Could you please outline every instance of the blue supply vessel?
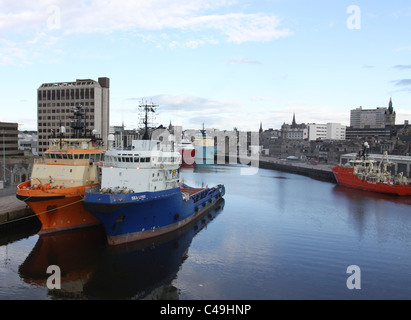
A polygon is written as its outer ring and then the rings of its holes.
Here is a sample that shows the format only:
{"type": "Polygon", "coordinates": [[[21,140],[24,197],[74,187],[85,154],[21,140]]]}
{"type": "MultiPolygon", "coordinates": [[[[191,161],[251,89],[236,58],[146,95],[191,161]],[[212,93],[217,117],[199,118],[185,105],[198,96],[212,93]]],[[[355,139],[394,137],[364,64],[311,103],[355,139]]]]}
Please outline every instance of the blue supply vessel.
{"type": "Polygon", "coordinates": [[[180,182],[179,171],[182,156],[178,152],[161,150],[161,144],[159,140],[133,140],[131,150],[117,150],[112,147],[113,137],[109,137],[110,147],[101,166],[102,174],[101,186],[87,189],[83,201],[84,207],[96,217],[103,224],[109,245],[115,245],[157,236],[180,228],[202,215],[207,210],[215,205],[225,195],[225,188],[220,184],[214,187],[194,188],[180,182]]]}

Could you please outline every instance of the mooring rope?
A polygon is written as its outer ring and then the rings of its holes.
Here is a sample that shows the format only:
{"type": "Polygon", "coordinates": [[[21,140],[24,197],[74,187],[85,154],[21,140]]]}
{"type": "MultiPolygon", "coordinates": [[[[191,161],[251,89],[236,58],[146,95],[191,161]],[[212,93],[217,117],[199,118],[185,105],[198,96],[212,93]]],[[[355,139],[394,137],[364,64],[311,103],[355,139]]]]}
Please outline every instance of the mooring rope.
{"type": "Polygon", "coordinates": [[[32,217],[41,215],[46,213],[72,205],[82,201],[84,197],[79,193],[78,194],[81,198],[80,200],[64,205],[44,211],[45,212],[36,213],[32,215],[19,218],[13,220],[0,223],[0,227],[4,225],[22,220],[32,218],[32,217]]]}

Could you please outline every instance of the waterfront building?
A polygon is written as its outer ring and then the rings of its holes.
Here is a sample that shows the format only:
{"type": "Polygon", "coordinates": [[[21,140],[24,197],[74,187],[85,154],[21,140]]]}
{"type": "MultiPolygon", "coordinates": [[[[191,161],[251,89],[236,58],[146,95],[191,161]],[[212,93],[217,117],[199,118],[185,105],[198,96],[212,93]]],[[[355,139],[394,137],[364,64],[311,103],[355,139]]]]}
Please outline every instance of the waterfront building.
{"type": "Polygon", "coordinates": [[[52,135],[60,133],[60,126],[65,127],[66,136],[70,137],[75,132],[70,127],[71,121],[72,109],[77,106],[81,106],[84,114],[84,126],[88,130],[87,134],[94,130],[100,138],[102,138],[105,146],[107,146],[107,139],[109,132],[109,78],[101,77],[97,81],[89,79],[78,79],[73,82],[65,82],[45,83],[40,86],[37,91],[37,110],[38,116],[37,120],[38,134],[38,150],[41,155],[48,147],[48,140],[52,135]]]}
{"type": "Polygon", "coordinates": [[[18,123],[0,122],[0,154],[4,156],[19,156],[23,155],[23,151],[19,150],[18,135],[18,123]]]}
{"type": "Polygon", "coordinates": [[[392,98],[391,97],[387,108],[365,109],[361,107],[351,110],[350,119],[350,126],[346,130],[346,139],[356,139],[364,137],[376,137],[388,139],[396,135],[396,128],[395,124],[396,114],[393,108],[392,98]]]}
{"type": "Polygon", "coordinates": [[[291,125],[287,124],[284,123],[281,128],[281,135],[283,139],[294,140],[301,140],[308,139],[308,129],[306,125],[304,123],[298,124],[297,123],[295,119],[295,114],[293,114],[293,119],[291,125]]]}
{"type": "Polygon", "coordinates": [[[345,140],[346,136],[346,126],[342,125],[339,123],[329,123],[325,124],[307,124],[308,130],[308,141],[319,140],[345,140]]]}
{"type": "Polygon", "coordinates": [[[350,119],[350,127],[354,129],[382,129],[388,126],[394,126],[395,124],[396,113],[393,109],[392,99],[389,100],[388,108],[382,107],[378,107],[375,109],[364,109],[361,107],[351,110],[350,119]]]}

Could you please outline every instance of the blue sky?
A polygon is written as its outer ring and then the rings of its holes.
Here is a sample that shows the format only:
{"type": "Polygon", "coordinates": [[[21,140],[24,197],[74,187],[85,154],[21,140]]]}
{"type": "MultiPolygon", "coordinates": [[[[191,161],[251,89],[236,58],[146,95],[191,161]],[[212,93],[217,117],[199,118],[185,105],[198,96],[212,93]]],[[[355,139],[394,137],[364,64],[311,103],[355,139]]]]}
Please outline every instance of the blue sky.
{"type": "Polygon", "coordinates": [[[279,128],[283,122],[290,123],[295,112],[297,122],[312,123],[339,122],[348,126],[350,110],[361,106],[365,108],[387,107],[391,96],[398,124],[411,119],[411,1],[397,1],[263,0],[259,1],[237,0],[137,0],[94,0],[84,1],[70,0],[8,1],[0,0],[0,121],[18,122],[22,130],[37,130],[36,90],[42,83],[73,81],[77,79],[110,77],[110,125],[121,125],[122,121],[129,130],[138,126],[138,103],[143,99],[159,103],[157,122],[167,125],[171,123],[183,125],[183,129],[206,127],[223,129],[258,130],[261,120],[264,128],[279,128]]]}

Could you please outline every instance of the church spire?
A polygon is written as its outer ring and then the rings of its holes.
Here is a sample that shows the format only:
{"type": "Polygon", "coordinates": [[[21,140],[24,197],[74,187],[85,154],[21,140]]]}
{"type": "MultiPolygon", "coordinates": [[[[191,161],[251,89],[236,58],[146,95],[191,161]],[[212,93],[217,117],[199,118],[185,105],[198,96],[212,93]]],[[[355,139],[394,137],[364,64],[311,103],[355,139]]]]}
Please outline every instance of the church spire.
{"type": "Polygon", "coordinates": [[[293,118],[291,127],[293,128],[297,126],[297,124],[295,118],[295,113],[293,113],[293,118]]]}
{"type": "Polygon", "coordinates": [[[393,113],[393,109],[391,96],[390,99],[388,109],[388,113],[391,114],[393,113]]]}
{"type": "Polygon", "coordinates": [[[260,122],[260,126],[259,133],[262,133],[263,132],[262,123],[263,122],[260,122]]]}

